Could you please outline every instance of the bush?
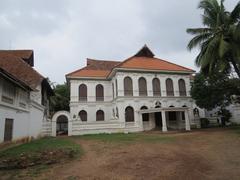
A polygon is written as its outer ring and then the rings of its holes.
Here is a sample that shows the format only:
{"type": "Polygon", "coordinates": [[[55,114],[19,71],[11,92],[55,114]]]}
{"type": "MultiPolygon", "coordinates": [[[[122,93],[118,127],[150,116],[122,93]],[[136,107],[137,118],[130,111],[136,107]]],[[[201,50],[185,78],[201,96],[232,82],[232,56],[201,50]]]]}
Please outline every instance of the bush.
{"type": "Polygon", "coordinates": [[[207,128],[209,125],[209,120],[206,118],[200,118],[201,126],[201,128],[207,128]]]}

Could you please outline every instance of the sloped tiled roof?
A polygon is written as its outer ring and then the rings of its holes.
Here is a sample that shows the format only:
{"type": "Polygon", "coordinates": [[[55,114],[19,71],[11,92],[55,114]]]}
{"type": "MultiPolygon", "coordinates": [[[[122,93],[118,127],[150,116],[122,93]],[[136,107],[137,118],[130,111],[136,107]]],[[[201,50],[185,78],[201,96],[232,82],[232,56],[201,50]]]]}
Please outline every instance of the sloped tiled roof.
{"type": "Polygon", "coordinates": [[[11,53],[11,51],[0,51],[0,68],[1,68],[16,78],[25,83],[32,89],[36,89],[40,82],[41,83],[44,78],[44,77],[40,74],[33,68],[28,64],[14,52],[15,53],[11,53]]]}
{"type": "Polygon", "coordinates": [[[15,56],[20,58],[33,67],[34,65],[33,54],[33,50],[0,50],[0,53],[7,53],[15,56]]]}
{"type": "Polygon", "coordinates": [[[66,75],[67,79],[69,77],[92,77],[107,78],[110,73],[116,68],[121,69],[131,69],[159,71],[174,72],[180,72],[191,73],[196,72],[193,70],[185,67],[160,59],[154,57],[154,55],[150,49],[145,45],[145,46],[138,51],[135,55],[121,62],[119,61],[107,61],[99,60],[87,59],[87,66],[83,68],[73,72],[66,75]]]}
{"type": "Polygon", "coordinates": [[[121,62],[115,61],[97,60],[91,59],[87,59],[87,66],[81,69],[75,71],[66,75],[66,76],[77,77],[93,77],[106,78],[113,68],[119,64],[121,62]]]}
{"type": "Polygon", "coordinates": [[[117,66],[119,68],[127,68],[136,69],[153,70],[171,71],[181,71],[194,72],[193,70],[176,64],[169,62],[168,61],[156,58],[142,57],[131,57],[117,66]]]}

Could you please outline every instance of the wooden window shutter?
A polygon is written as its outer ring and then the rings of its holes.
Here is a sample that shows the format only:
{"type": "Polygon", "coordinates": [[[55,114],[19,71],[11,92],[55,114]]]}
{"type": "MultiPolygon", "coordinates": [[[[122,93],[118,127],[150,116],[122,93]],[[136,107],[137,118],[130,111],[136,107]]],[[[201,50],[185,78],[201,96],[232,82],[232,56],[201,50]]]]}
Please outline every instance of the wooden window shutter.
{"type": "Polygon", "coordinates": [[[186,88],[185,81],[182,79],[181,78],[178,82],[179,88],[179,95],[182,96],[186,96],[186,88]]]}
{"type": "Polygon", "coordinates": [[[79,87],[79,101],[87,101],[87,86],[85,84],[81,84],[79,87]]]}
{"type": "Polygon", "coordinates": [[[132,107],[128,106],[125,110],[125,121],[128,122],[134,122],[134,109],[132,107]]]}
{"type": "Polygon", "coordinates": [[[100,84],[99,83],[96,87],[96,101],[104,101],[104,89],[102,85],[100,84]]]}
{"type": "Polygon", "coordinates": [[[172,79],[168,78],[166,81],[166,86],[167,96],[174,96],[174,92],[173,83],[172,79]]]}
{"type": "Polygon", "coordinates": [[[147,96],[147,90],[146,79],[142,77],[140,78],[139,79],[139,83],[138,81],[139,85],[139,96],[147,96]]]}
{"type": "Polygon", "coordinates": [[[96,121],[104,121],[104,112],[102,110],[98,110],[96,114],[96,121]]]}
{"type": "Polygon", "coordinates": [[[127,96],[133,96],[133,90],[132,79],[129,77],[125,77],[124,80],[124,95],[127,96]]]}
{"type": "Polygon", "coordinates": [[[81,110],[79,113],[80,119],[83,121],[87,121],[87,112],[85,110],[81,110]]]}
{"type": "Polygon", "coordinates": [[[154,78],[152,82],[153,90],[153,95],[156,96],[161,96],[161,93],[160,82],[158,78],[154,78]]]}
{"type": "Polygon", "coordinates": [[[13,119],[5,119],[5,124],[4,137],[4,141],[11,141],[12,140],[13,132],[13,119]]]}

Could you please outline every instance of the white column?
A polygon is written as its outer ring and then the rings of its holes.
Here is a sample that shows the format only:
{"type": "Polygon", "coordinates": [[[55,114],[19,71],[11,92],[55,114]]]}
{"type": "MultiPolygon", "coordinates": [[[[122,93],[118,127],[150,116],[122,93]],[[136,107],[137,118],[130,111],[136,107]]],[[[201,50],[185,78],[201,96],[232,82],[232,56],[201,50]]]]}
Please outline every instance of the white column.
{"type": "Polygon", "coordinates": [[[56,137],[56,121],[52,121],[52,129],[51,136],[56,137]]]}
{"type": "Polygon", "coordinates": [[[186,110],[184,111],[185,115],[185,128],[188,132],[189,131],[191,130],[190,125],[189,117],[188,112],[188,110],[186,110]]]}
{"type": "Polygon", "coordinates": [[[143,124],[142,113],[138,113],[138,119],[139,127],[143,132],[144,128],[143,130],[143,124]]]}
{"type": "Polygon", "coordinates": [[[178,79],[176,78],[172,78],[173,82],[174,92],[174,96],[178,96],[177,97],[179,96],[179,92],[178,79]]]}
{"type": "Polygon", "coordinates": [[[161,92],[161,96],[166,96],[166,78],[161,78],[160,81],[161,92]]]}
{"type": "Polygon", "coordinates": [[[72,119],[68,119],[68,136],[72,136],[72,130],[73,126],[72,128],[72,122],[73,120],[72,119]]]}
{"type": "Polygon", "coordinates": [[[162,118],[162,131],[165,132],[167,131],[166,118],[165,111],[163,111],[161,112],[162,118]]]}
{"type": "Polygon", "coordinates": [[[138,77],[136,75],[132,75],[134,76],[131,76],[132,80],[133,90],[133,96],[139,96],[139,92],[138,81],[138,77]]]}

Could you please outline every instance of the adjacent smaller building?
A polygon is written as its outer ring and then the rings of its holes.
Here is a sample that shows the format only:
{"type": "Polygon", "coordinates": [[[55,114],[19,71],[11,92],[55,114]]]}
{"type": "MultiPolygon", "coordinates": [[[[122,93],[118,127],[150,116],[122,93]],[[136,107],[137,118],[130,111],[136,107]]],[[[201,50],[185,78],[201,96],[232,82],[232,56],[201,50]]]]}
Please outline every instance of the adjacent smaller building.
{"type": "Polygon", "coordinates": [[[49,106],[49,97],[54,94],[48,82],[47,78],[44,77],[33,68],[34,64],[34,54],[32,50],[0,50],[0,142],[7,141],[16,140],[24,138],[33,137],[37,137],[42,135],[43,122],[47,120],[48,116],[49,106]]]}

